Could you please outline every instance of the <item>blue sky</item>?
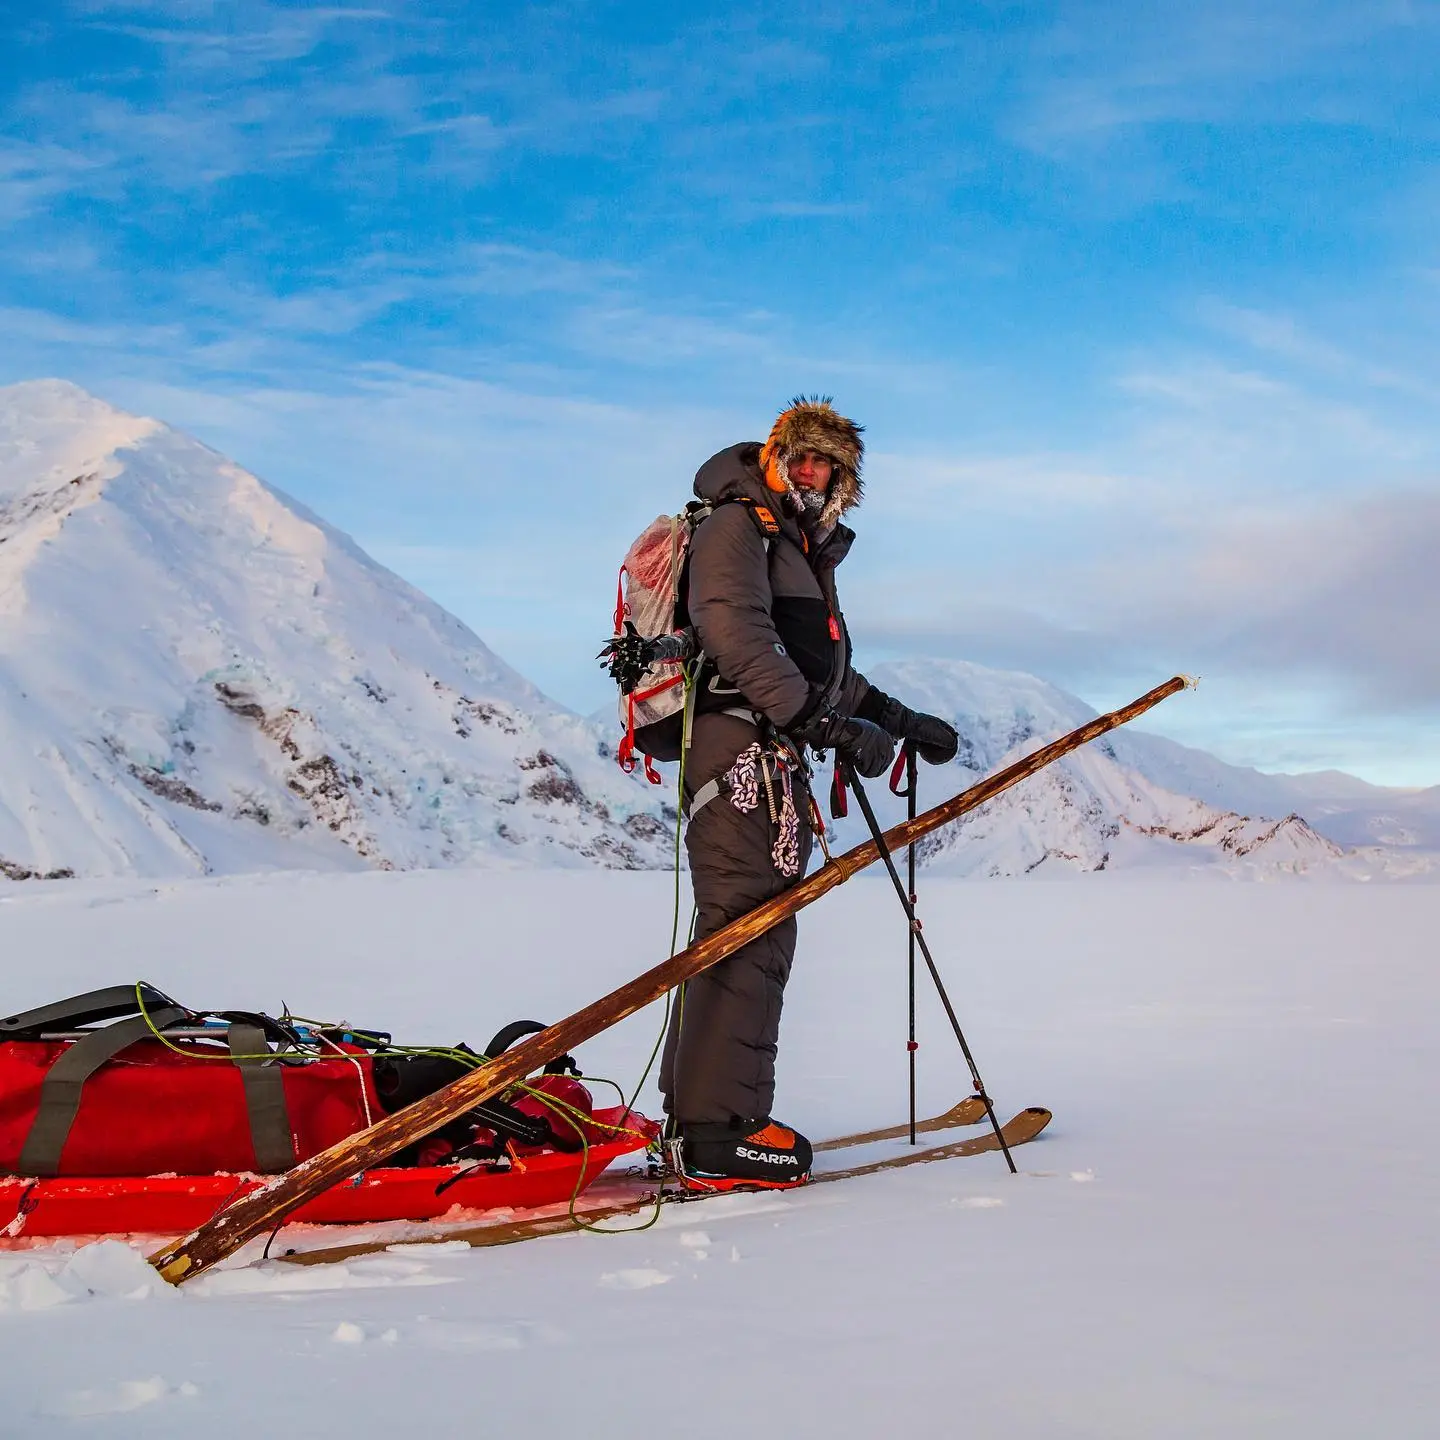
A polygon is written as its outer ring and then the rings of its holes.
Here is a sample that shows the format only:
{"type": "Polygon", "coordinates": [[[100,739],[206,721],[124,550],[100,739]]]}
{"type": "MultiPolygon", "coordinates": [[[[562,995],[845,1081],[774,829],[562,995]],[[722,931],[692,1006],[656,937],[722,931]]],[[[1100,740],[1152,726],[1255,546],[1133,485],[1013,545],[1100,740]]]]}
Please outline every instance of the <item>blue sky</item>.
{"type": "Polygon", "coordinates": [[[1440,7],[1433,0],[785,5],[509,4],[384,0],[357,6],[32,0],[0,21],[0,383],[53,374],[190,430],[312,506],[450,608],[560,700],[587,711],[608,697],[591,659],[606,628],[615,566],[633,532],[685,498],[695,467],[721,445],[760,436],[794,392],[823,390],[867,426],[869,493],[843,592],[863,658],[940,654],[1039,673],[1105,706],[1184,669],[1206,684],[1153,716],[1155,728],[1263,768],[1344,767],[1385,783],[1440,783],[1440,358],[1440,7]]]}

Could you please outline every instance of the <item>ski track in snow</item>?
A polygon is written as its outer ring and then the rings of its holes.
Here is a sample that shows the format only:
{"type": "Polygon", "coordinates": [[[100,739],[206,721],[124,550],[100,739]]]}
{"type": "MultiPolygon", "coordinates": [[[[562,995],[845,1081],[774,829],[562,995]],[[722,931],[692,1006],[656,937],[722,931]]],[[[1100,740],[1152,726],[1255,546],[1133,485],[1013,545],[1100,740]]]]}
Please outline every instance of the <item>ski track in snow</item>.
{"type": "MultiPolygon", "coordinates": [[[[1423,1123],[1440,1097],[1433,1057],[1435,890],[1431,887],[1196,886],[1110,877],[1085,885],[1035,887],[921,879],[921,913],[990,1088],[1004,1111],[1044,1102],[1057,1114],[1044,1138],[1016,1152],[1018,1177],[993,1154],[775,1196],[735,1195],[665,1210],[655,1228],[616,1236],[564,1235],[499,1249],[407,1245],[322,1268],[259,1262],[259,1241],[229,1265],[174,1292],[150,1272],[139,1245],[12,1242],[0,1255],[0,1435],[248,1436],[258,1403],[298,1434],[395,1434],[481,1416],[488,1433],[629,1438],[657,1415],[684,1414],[687,1435],[734,1436],[736,1395],[785,1433],[869,1436],[917,1430],[1034,1440],[1207,1440],[1216,1436],[1429,1440],[1440,1401],[1433,1355],[1440,1162],[1423,1123]]],[[[22,1006],[141,973],[194,1005],[295,1007],[388,1027],[414,1040],[484,1039],[506,1018],[565,1014],[652,963],[669,943],[664,875],[430,872],[27,891],[0,910],[8,1005],[22,1006]]],[[[779,1116],[818,1136],[904,1118],[904,926],[884,880],[856,879],[805,916],[781,1042],[779,1116]]],[[[963,1092],[963,1065],[920,977],[921,1108],[938,1111],[963,1092]]],[[[580,1049],[587,1069],[627,1080],[638,1074],[660,1020],[652,1010],[580,1049]]]]}

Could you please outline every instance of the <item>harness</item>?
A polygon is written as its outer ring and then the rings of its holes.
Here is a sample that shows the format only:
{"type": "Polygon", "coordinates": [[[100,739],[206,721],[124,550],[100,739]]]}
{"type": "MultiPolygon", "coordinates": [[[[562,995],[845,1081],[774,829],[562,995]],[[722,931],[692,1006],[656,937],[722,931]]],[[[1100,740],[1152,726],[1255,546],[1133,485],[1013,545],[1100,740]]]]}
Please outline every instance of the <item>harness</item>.
{"type": "MultiPolygon", "coordinates": [[[[798,771],[808,783],[812,773],[801,748],[773,726],[762,714],[746,708],[732,708],[722,712],[745,720],[756,727],[760,736],[738,755],[728,771],[697,788],[687,804],[682,801],[682,812],[689,821],[709,803],[724,795],[739,812],[746,813],[756,810],[763,789],[771,826],[777,831],[771,854],[776,868],[786,878],[798,874],[800,866],[800,816],[795,803],[792,775],[798,771]]],[[[812,796],[806,822],[815,825],[816,813],[812,796]]]]}
{"type": "MultiPolygon", "coordinates": [[[[714,778],[698,788],[686,803],[682,798],[681,811],[688,821],[703,808],[724,793],[729,793],[729,775],[727,774],[714,778]]],[[[755,726],[757,730],[763,730],[767,720],[759,711],[743,707],[731,707],[714,713],[732,716],[743,720],[755,726]]]]}

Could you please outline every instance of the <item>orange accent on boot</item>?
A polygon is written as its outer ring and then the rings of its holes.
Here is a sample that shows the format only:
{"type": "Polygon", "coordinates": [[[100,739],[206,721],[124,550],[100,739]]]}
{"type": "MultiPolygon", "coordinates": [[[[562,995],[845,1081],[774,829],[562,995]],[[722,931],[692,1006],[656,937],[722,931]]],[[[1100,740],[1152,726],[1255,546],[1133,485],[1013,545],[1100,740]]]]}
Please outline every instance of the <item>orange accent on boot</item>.
{"type": "Polygon", "coordinates": [[[766,1180],[750,1178],[710,1176],[681,1172],[676,1176],[683,1189],[695,1193],[726,1193],[734,1191],[755,1191],[797,1188],[810,1182],[809,1171],[805,1175],[781,1180],[766,1180]]]}
{"type": "Polygon", "coordinates": [[[771,1122],[761,1129],[744,1137],[746,1143],[783,1149],[793,1149],[795,1144],[795,1132],[771,1122]]]}

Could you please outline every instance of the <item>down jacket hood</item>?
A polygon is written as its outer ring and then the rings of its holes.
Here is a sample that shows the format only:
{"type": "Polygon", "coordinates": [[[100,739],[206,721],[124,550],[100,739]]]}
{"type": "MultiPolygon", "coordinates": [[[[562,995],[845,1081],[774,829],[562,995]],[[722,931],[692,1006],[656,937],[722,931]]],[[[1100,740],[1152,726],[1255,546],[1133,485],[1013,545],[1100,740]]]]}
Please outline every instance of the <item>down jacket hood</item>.
{"type": "Polygon", "coordinates": [[[861,467],[864,449],[860,426],[834,410],[828,399],[799,397],[778,417],[765,444],[747,442],[732,446],[712,457],[697,473],[694,489],[699,498],[713,502],[743,493],[763,502],[767,492],[785,496],[789,514],[796,517],[805,510],[789,474],[789,459],[808,450],[831,458],[834,470],[818,525],[823,531],[833,527],[841,515],[858,505],[862,495],[861,467]]]}
{"type": "Polygon", "coordinates": [[[760,443],[751,441],[730,446],[714,455],[701,466],[695,477],[694,492],[699,499],[715,503],[744,496],[761,503],[767,503],[766,487],[759,467],[760,443]]]}
{"type": "Polygon", "coordinates": [[[775,422],[759,458],[768,489],[796,494],[789,476],[789,461],[808,450],[829,457],[834,468],[820,525],[828,529],[845,513],[859,504],[863,491],[861,472],[864,450],[861,425],[835,411],[829,397],[796,397],[775,422]]]}

